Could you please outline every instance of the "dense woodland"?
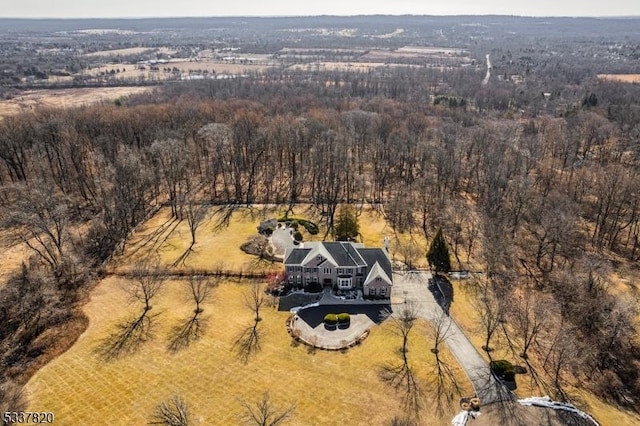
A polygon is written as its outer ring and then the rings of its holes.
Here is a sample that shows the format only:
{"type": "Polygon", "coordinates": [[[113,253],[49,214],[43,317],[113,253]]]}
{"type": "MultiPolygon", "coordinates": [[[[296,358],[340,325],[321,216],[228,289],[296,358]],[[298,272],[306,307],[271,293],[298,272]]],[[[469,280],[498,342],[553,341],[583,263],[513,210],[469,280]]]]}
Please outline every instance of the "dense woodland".
{"type": "MultiPolygon", "coordinates": [[[[330,229],[339,203],[374,204],[397,232],[423,233],[429,241],[441,228],[457,262],[485,272],[477,284],[488,345],[501,333],[525,345],[517,350],[532,363],[528,366],[549,378],[543,386],[558,399],[571,399],[567,384],[579,384],[607,400],[635,410],[640,392],[640,351],[637,344],[637,300],[614,291],[609,277],[618,265],[636,265],[640,257],[640,86],[599,81],[577,64],[549,60],[530,63],[530,78],[520,85],[495,77],[486,85],[480,84],[484,75],[473,68],[449,70],[410,67],[386,68],[368,72],[271,70],[259,75],[163,86],[150,94],[110,103],[65,110],[41,110],[0,120],[0,218],[5,237],[29,243],[34,258],[0,290],[0,411],[19,408],[19,388],[46,356],[72,342],[60,338],[63,327],[83,322],[76,308],[119,244],[160,205],[169,205],[177,219],[188,220],[195,204],[311,203],[322,212],[330,229]]],[[[508,61],[506,48],[496,61],[497,73],[519,65],[508,61]]]]}

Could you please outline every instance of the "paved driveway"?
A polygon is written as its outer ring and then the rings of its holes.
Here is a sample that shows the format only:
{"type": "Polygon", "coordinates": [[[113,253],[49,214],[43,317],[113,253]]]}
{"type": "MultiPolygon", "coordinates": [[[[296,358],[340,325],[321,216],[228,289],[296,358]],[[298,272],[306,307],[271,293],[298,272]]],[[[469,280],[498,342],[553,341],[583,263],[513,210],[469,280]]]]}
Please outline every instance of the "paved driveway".
{"type": "MultiPolygon", "coordinates": [[[[446,342],[449,348],[471,381],[478,396],[483,404],[488,404],[512,398],[512,394],[499,382],[493,377],[487,364],[456,323],[447,317],[451,321],[450,334],[446,342]]],[[[399,299],[413,301],[418,315],[427,320],[432,321],[444,313],[429,290],[428,285],[431,274],[427,272],[411,272],[409,273],[394,273],[392,291],[392,296],[399,299]]],[[[402,306],[395,305],[394,311],[399,312],[402,306]]]]}
{"type": "Polygon", "coordinates": [[[285,253],[285,249],[295,247],[291,233],[289,228],[280,227],[274,230],[271,237],[271,241],[274,248],[275,255],[282,257],[285,253]]]}

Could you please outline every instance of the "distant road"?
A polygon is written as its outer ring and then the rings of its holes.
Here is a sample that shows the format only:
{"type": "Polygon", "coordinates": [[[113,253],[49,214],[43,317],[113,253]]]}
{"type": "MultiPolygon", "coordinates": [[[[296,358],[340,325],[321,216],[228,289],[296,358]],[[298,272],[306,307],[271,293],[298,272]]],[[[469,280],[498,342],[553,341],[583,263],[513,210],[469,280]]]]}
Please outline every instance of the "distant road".
{"type": "Polygon", "coordinates": [[[491,72],[491,67],[492,69],[490,58],[490,54],[487,54],[486,57],[487,66],[487,70],[486,75],[482,82],[482,85],[487,85],[489,81],[491,72]]]}

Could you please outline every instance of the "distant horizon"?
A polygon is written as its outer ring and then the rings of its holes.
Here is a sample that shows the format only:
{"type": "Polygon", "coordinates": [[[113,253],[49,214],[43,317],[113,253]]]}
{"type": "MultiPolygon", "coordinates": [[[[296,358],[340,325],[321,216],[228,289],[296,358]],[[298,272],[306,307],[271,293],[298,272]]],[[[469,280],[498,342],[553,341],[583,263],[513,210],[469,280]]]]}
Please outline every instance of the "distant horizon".
{"type": "Polygon", "coordinates": [[[200,19],[233,18],[307,18],[338,17],[342,18],[357,17],[432,17],[436,18],[457,17],[486,17],[548,19],[635,19],[640,18],[640,14],[628,15],[522,15],[489,13],[485,14],[410,14],[406,13],[400,14],[395,14],[373,13],[371,14],[351,14],[347,15],[337,14],[293,15],[192,15],[186,15],[166,16],[162,15],[152,16],[83,16],[79,17],[71,16],[0,16],[0,20],[135,20],[158,19],[200,19]]]}
{"type": "Polygon", "coordinates": [[[287,0],[272,0],[268,2],[260,0],[238,0],[234,2],[215,3],[207,0],[183,0],[179,2],[172,0],[113,0],[106,2],[99,0],[20,0],[4,5],[0,13],[0,18],[13,19],[146,19],[169,18],[232,18],[236,17],[265,18],[280,18],[334,16],[338,17],[387,15],[392,16],[505,16],[533,18],[629,18],[640,17],[640,3],[636,0],[611,0],[607,2],[588,0],[538,0],[534,2],[515,2],[508,0],[484,0],[480,2],[468,0],[451,0],[435,3],[418,0],[399,0],[392,2],[384,0],[352,1],[332,0],[310,3],[287,0]]]}

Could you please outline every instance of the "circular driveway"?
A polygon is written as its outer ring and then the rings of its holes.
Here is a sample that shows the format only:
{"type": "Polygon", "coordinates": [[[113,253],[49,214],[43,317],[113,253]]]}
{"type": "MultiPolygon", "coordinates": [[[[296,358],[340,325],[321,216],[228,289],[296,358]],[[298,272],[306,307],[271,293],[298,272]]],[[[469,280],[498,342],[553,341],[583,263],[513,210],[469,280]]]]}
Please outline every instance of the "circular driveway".
{"type": "Polygon", "coordinates": [[[291,329],[298,338],[308,345],[323,349],[337,350],[349,347],[365,338],[372,327],[381,322],[382,318],[379,305],[366,306],[322,305],[304,309],[297,312],[289,325],[291,329]],[[341,313],[346,312],[350,314],[350,326],[345,329],[326,329],[323,320],[325,315],[329,313],[341,313]]]}

